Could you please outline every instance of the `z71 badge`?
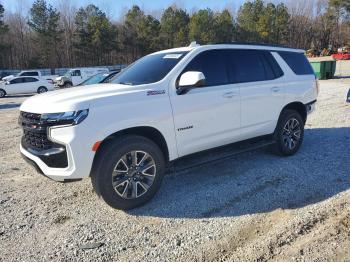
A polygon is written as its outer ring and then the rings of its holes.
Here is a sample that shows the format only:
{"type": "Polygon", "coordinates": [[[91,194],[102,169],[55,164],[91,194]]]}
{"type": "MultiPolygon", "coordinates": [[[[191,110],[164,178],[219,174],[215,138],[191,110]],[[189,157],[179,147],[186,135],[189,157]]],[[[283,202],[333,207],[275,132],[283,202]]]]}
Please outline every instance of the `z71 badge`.
{"type": "Polygon", "coordinates": [[[152,91],[147,91],[147,96],[158,95],[165,94],[165,90],[150,90],[152,91]]]}

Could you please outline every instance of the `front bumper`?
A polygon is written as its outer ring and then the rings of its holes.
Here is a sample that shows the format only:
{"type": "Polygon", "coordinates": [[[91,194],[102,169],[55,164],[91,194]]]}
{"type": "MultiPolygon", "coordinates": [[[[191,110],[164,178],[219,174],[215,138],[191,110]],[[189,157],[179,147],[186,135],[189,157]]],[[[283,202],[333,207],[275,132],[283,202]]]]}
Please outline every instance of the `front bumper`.
{"type": "Polygon", "coordinates": [[[88,139],[82,143],[82,139],[87,136],[85,130],[87,129],[82,126],[69,126],[71,127],[55,128],[49,128],[49,139],[65,147],[64,154],[67,160],[65,167],[57,167],[62,159],[62,152],[54,151],[41,153],[34,150],[26,149],[21,142],[20,149],[21,154],[43,175],[56,181],[63,182],[67,182],[81,179],[89,176],[91,169],[94,156],[94,152],[91,150],[91,146],[88,139]]]}

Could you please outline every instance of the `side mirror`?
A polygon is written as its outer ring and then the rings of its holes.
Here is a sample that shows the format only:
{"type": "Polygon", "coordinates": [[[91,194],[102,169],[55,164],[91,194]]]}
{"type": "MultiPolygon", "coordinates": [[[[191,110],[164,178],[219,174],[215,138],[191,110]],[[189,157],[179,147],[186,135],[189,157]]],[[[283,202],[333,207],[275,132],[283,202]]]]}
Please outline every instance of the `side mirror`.
{"type": "Polygon", "coordinates": [[[205,85],[205,77],[203,73],[202,72],[194,71],[189,71],[184,73],[183,73],[180,78],[177,90],[177,94],[183,94],[190,90],[191,89],[195,88],[202,87],[205,85]]]}
{"type": "Polygon", "coordinates": [[[5,85],[10,85],[10,83],[11,82],[7,81],[6,80],[5,85]]]}

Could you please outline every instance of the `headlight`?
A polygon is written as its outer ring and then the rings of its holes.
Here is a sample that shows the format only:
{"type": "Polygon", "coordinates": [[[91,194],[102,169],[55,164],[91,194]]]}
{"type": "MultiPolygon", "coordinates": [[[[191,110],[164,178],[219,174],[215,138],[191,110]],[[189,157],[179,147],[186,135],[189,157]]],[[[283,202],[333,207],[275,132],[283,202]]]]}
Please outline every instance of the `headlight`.
{"type": "Polygon", "coordinates": [[[51,126],[75,125],[76,125],[80,123],[88,116],[89,111],[90,110],[86,109],[85,110],[73,111],[69,112],[55,113],[42,114],[41,117],[41,121],[45,122],[51,126]]]}

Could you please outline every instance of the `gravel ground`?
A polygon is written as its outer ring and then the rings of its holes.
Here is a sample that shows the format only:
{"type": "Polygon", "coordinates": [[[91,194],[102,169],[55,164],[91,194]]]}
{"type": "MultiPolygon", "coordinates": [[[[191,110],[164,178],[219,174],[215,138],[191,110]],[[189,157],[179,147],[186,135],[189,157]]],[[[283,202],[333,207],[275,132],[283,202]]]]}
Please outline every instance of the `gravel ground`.
{"type": "MultiPolygon", "coordinates": [[[[64,260],[83,261],[142,261],[146,260],[159,261],[264,261],[268,260],[283,261],[350,261],[350,176],[349,172],[350,156],[350,105],[345,103],[346,92],[350,86],[350,78],[320,81],[320,93],[316,112],[309,117],[306,128],[304,143],[298,154],[288,158],[274,156],[265,148],[243,153],[230,158],[167,175],[159,192],[153,200],[143,207],[127,212],[112,210],[93,193],[89,178],[78,183],[62,184],[51,181],[39,175],[20,158],[18,146],[22,132],[17,125],[18,106],[27,97],[8,97],[0,100],[0,208],[0,261],[60,261],[64,260]]],[[[224,153],[219,150],[209,153],[218,157],[224,153]]],[[[187,164],[198,160],[185,160],[187,164]]]]}

